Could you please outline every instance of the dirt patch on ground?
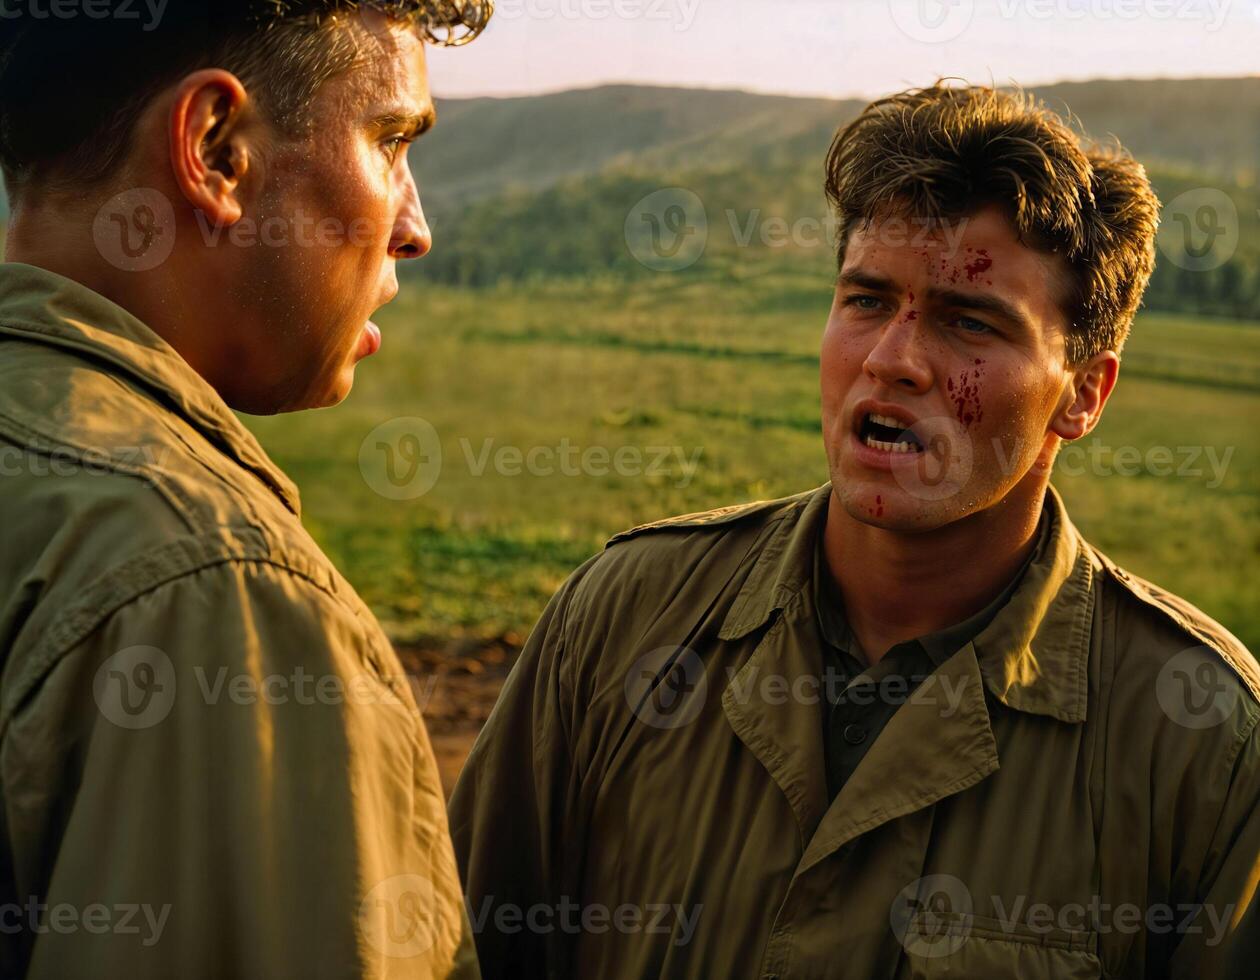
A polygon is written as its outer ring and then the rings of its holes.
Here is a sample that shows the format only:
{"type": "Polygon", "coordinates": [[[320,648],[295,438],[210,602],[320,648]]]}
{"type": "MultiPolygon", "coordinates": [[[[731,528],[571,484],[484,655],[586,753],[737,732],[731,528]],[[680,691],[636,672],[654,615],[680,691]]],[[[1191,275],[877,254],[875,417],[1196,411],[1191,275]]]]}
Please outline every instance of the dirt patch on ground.
{"type": "Polygon", "coordinates": [[[519,640],[514,636],[490,640],[458,640],[445,645],[431,644],[398,645],[397,650],[404,667],[410,675],[436,754],[444,788],[448,798],[460,771],[503,686],[504,681],[520,650],[519,640]]]}

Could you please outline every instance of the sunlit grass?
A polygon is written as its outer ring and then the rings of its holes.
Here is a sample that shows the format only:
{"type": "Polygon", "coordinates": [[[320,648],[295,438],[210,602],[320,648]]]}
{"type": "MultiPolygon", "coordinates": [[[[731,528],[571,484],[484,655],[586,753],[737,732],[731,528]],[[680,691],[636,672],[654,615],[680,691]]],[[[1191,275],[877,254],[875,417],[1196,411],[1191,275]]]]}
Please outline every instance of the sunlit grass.
{"type": "MultiPolygon", "coordinates": [[[[566,574],[619,529],[667,515],[795,492],[826,481],[818,420],[816,349],[830,301],[830,288],[816,277],[774,273],[721,279],[663,275],[655,288],[616,282],[506,287],[476,293],[412,283],[399,303],[381,315],[386,341],[381,355],[360,367],[355,394],[336,410],[251,422],[266,447],[302,488],[308,526],[398,639],[523,634],[566,574]],[[399,416],[419,416],[435,426],[442,444],[441,476],[431,491],[414,500],[394,501],[378,496],[359,472],[359,447],[375,425],[399,416]],[[566,475],[558,457],[566,445],[571,452],[604,451],[635,451],[644,471],[668,449],[661,472],[566,475]],[[551,475],[496,473],[492,454],[504,448],[553,450],[551,475]]],[[[1122,382],[1097,433],[1095,454],[1107,470],[1117,449],[1148,459],[1152,447],[1169,447],[1173,475],[1062,473],[1055,477],[1080,528],[1118,562],[1201,605],[1252,646],[1260,645],[1260,620],[1251,583],[1260,578],[1260,382],[1260,327],[1151,315],[1140,318],[1127,352],[1122,382]],[[1205,451],[1229,461],[1218,487],[1205,451]]]]}

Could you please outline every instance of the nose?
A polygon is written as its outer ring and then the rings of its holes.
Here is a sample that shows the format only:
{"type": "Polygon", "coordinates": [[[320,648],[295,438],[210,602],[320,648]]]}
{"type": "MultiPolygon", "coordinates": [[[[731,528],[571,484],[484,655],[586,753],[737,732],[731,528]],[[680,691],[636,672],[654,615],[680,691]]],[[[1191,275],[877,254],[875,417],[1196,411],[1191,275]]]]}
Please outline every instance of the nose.
{"type": "Polygon", "coordinates": [[[393,226],[388,252],[393,259],[419,259],[430,251],[432,246],[432,235],[423,212],[416,183],[409,167],[404,166],[403,203],[393,226]]]}
{"type": "Polygon", "coordinates": [[[863,367],[867,374],[887,386],[917,392],[926,391],[931,386],[932,375],[923,347],[923,339],[917,318],[908,316],[906,311],[901,311],[898,315],[888,321],[881,330],[877,341],[866,357],[863,367]]]}

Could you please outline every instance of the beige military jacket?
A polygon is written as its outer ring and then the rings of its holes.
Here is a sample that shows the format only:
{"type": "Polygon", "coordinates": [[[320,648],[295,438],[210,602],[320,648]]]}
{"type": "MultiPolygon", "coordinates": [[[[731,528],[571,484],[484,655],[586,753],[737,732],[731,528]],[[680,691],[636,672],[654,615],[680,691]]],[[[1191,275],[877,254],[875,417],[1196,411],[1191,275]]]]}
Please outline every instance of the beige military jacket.
{"type": "Polygon", "coordinates": [[[1185,977],[1253,976],[1260,917],[1260,669],[1238,641],[1194,607],[1119,569],[1079,536],[1053,489],[1046,496],[1049,530],[1008,602],[984,631],[945,660],[900,706],[831,803],[825,787],[819,682],[822,644],[814,601],[813,556],[831,494],[827,486],[802,496],[668,521],[621,535],[571,578],[548,606],[475,749],[451,801],[452,829],[486,977],[829,979],[1185,977]]]}
{"type": "Polygon", "coordinates": [[[301,527],[297,492],[218,397],[165,342],[126,312],[72,281],[28,266],[0,265],[0,975],[39,978],[243,978],[444,977],[453,973],[461,938],[462,905],[434,755],[401,666],[372,615],[301,527]]]}

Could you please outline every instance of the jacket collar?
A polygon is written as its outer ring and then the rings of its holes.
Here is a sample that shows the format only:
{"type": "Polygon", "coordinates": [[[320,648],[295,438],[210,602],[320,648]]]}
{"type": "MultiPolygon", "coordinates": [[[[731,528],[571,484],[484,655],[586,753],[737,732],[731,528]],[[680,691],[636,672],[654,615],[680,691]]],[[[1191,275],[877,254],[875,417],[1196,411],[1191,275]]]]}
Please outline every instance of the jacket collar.
{"type": "Polygon", "coordinates": [[[152,400],[179,414],[229,457],[256,475],[296,515],[301,512],[297,487],[273,464],[252,434],[240,422],[213,388],[163,339],[124,309],[79,283],[43,269],[19,263],[0,263],[0,334],[55,347],[95,361],[138,382],[152,400]]]}
{"type": "MultiPolygon", "coordinates": [[[[1049,485],[1044,502],[1048,529],[1008,602],[973,642],[981,674],[991,693],[1006,706],[1021,711],[1054,717],[1067,722],[1081,722],[1086,718],[1088,652],[1093,609],[1096,599],[1096,571],[1088,549],[1069,519],[1060,495],[1049,485]]],[[[828,484],[785,504],[722,626],[720,638],[735,640],[764,625],[770,618],[812,586],[813,551],[823,528],[832,486],[828,484]]]]}

